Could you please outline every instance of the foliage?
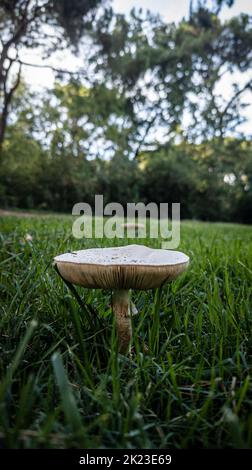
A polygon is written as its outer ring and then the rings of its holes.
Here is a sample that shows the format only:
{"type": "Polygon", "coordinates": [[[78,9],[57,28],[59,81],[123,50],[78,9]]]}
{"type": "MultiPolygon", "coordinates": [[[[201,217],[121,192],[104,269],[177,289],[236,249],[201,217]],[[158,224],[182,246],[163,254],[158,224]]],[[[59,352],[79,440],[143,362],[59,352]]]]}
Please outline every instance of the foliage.
{"type": "Polygon", "coordinates": [[[204,220],[234,220],[238,222],[250,222],[250,209],[246,202],[251,198],[251,143],[232,139],[226,139],[221,146],[219,141],[204,142],[197,145],[184,142],[179,145],[174,145],[149,155],[143,155],[139,167],[143,168],[142,173],[140,194],[144,197],[145,201],[166,202],[181,202],[181,214],[183,218],[196,218],[204,220]]]}
{"type": "MultiPolygon", "coordinates": [[[[195,144],[185,141],[179,144],[172,143],[168,146],[160,147],[159,151],[142,153],[137,160],[131,160],[118,154],[108,160],[97,157],[90,160],[84,153],[79,139],[74,140],[84,132],[81,126],[74,127],[72,119],[66,117],[64,126],[51,130],[44,127],[43,139],[48,139],[48,145],[46,149],[36,140],[21,132],[26,116],[22,114],[22,126],[9,127],[3,150],[3,163],[0,169],[0,206],[7,207],[39,208],[69,213],[76,202],[83,201],[94,205],[94,194],[104,194],[104,202],[119,202],[126,206],[127,202],[181,202],[181,217],[194,219],[232,221],[252,223],[250,206],[252,191],[251,142],[240,139],[225,139],[221,145],[219,139],[195,144]]],[[[73,105],[74,114],[78,113],[78,107],[73,105]]],[[[61,113],[61,108],[57,108],[53,113],[61,113]]]]}
{"type": "MultiPolygon", "coordinates": [[[[193,141],[218,137],[222,139],[230,134],[239,136],[239,125],[244,121],[242,110],[246,105],[243,96],[252,89],[252,81],[245,73],[251,69],[252,59],[251,50],[252,38],[251,17],[244,14],[225,22],[221,21],[215,12],[200,3],[191,13],[189,20],[184,19],[177,25],[163,22],[157,17],[132,10],[130,20],[121,15],[108,15],[105,21],[103,16],[94,34],[94,40],[98,46],[90,60],[93,62],[98,82],[106,81],[110,86],[119,89],[130,103],[134,114],[134,125],[135,133],[130,135],[132,149],[130,153],[136,156],[149,145],[156,146],[155,132],[162,132],[162,142],[168,143],[182,130],[184,136],[193,141]],[[241,85],[237,79],[233,85],[230,98],[225,101],[218,93],[219,86],[231,72],[239,74],[241,85]],[[185,117],[190,116],[190,125],[185,127],[185,117]]],[[[221,2],[217,2],[217,9],[221,6],[221,2]]]]}
{"type": "MultiPolygon", "coordinates": [[[[249,206],[251,199],[251,149],[250,136],[244,136],[239,129],[244,118],[242,111],[248,104],[245,100],[251,92],[251,81],[248,74],[252,63],[252,36],[251,17],[244,14],[224,22],[220,20],[218,13],[223,5],[234,3],[230,1],[191,2],[190,15],[178,24],[166,24],[158,16],[133,9],[129,17],[117,14],[110,8],[102,9],[102,13],[97,12],[99,2],[79,0],[68,2],[23,2],[15,0],[10,8],[6,2],[2,5],[0,25],[4,34],[9,34],[3,21],[5,16],[13,34],[26,17],[29,24],[20,33],[14,45],[18,49],[22,46],[36,47],[36,39],[44,39],[43,26],[47,18],[57,37],[57,48],[80,43],[86,30],[92,45],[88,60],[83,56],[83,62],[88,65],[85,79],[79,74],[58,75],[53,88],[34,95],[21,79],[7,103],[9,124],[4,131],[5,139],[1,147],[0,190],[0,204],[5,207],[42,208],[69,212],[75,202],[83,200],[93,204],[94,194],[104,194],[105,200],[126,203],[131,201],[182,202],[182,217],[212,220],[233,220],[247,223],[251,221],[249,206]],[[239,77],[233,83],[229,100],[219,96],[218,88],[229,73],[239,77]],[[93,9],[96,14],[91,28],[90,20],[93,9]],[[65,26],[58,36],[58,26],[65,26]]],[[[6,55],[3,71],[6,80],[8,71],[6,55]]],[[[46,43],[50,55],[50,38],[46,43]]],[[[84,55],[85,48],[80,48],[79,53],[84,55]]]]}
{"type": "Polygon", "coordinates": [[[57,50],[69,47],[75,50],[82,36],[92,28],[92,17],[91,13],[95,13],[102,0],[9,0],[5,0],[0,3],[0,118],[0,148],[4,139],[11,104],[13,99],[20,84],[22,68],[24,64],[20,55],[24,49],[33,49],[40,48],[44,57],[49,57],[57,50]]]}

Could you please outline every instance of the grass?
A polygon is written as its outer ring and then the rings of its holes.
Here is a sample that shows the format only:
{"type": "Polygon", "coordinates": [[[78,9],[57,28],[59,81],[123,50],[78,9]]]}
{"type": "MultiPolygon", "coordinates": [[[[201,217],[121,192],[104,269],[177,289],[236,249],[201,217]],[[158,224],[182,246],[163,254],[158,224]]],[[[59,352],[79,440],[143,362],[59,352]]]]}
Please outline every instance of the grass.
{"type": "MultiPolygon", "coordinates": [[[[1,219],[0,294],[1,303],[0,324],[0,445],[5,448],[131,448],[252,447],[252,386],[251,382],[252,338],[252,227],[239,225],[183,222],[180,249],[191,257],[190,269],[175,282],[164,287],[162,291],[132,292],[133,300],[140,313],[133,317],[134,341],[134,353],[131,359],[116,353],[115,332],[111,311],[110,292],[78,289],[79,294],[100,314],[89,315],[81,310],[75,299],[52,267],[52,258],[57,254],[73,249],[105,245],[103,240],[74,240],[71,234],[71,217],[14,218],[6,217],[1,219]],[[23,240],[27,232],[33,236],[32,242],[23,240]],[[144,352],[143,341],[148,344],[149,352],[144,352]]],[[[117,239],[105,242],[117,245],[135,241],[117,239]]],[[[146,240],[147,245],[158,246],[158,241],[146,240]]]]}

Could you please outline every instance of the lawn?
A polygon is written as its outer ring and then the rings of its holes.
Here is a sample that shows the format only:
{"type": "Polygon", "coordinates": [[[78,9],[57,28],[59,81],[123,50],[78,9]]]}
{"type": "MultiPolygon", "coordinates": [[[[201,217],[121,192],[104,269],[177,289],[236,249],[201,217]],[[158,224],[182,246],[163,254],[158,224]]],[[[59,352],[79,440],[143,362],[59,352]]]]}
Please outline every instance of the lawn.
{"type": "MultiPolygon", "coordinates": [[[[86,247],[135,243],[135,240],[75,240],[71,234],[71,217],[1,217],[0,292],[1,303],[0,326],[0,443],[2,447],[41,448],[127,448],[252,447],[252,386],[251,382],[252,342],[252,227],[238,225],[183,222],[180,249],[190,256],[191,262],[188,271],[161,291],[132,292],[132,297],[140,313],[133,317],[134,348],[131,357],[116,354],[115,330],[110,305],[110,293],[106,291],[77,289],[79,293],[98,313],[91,316],[81,309],[71,293],[52,267],[52,259],[57,254],[86,247]],[[148,352],[144,352],[144,341],[148,346],[148,352]]],[[[150,246],[159,247],[158,240],[138,240],[150,246]]]]}

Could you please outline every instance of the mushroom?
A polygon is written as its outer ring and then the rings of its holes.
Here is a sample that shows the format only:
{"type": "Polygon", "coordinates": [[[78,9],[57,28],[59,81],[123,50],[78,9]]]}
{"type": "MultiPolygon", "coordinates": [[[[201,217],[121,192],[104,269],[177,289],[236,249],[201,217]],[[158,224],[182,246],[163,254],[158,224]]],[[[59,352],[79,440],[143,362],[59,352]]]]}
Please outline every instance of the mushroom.
{"type": "Polygon", "coordinates": [[[120,353],[125,353],[128,351],[132,335],[131,323],[130,300],[129,290],[132,289],[144,290],[161,287],[164,283],[174,280],[187,268],[189,261],[188,256],[181,252],[161,249],[154,249],[141,245],[130,245],[119,247],[87,249],[63,254],[55,257],[54,261],[60,274],[64,280],[87,288],[104,289],[109,289],[113,290],[112,302],[112,309],[115,316],[120,353]]]}
{"type": "Polygon", "coordinates": [[[136,237],[138,237],[140,232],[141,235],[141,230],[142,232],[145,228],[145,225],[141,223],[137,223],[131,222],[133,223],[122,223],[121,226],[122,229],[126,229],[129,235],[131,231],[133,235],[134,233],[136,237]]]}

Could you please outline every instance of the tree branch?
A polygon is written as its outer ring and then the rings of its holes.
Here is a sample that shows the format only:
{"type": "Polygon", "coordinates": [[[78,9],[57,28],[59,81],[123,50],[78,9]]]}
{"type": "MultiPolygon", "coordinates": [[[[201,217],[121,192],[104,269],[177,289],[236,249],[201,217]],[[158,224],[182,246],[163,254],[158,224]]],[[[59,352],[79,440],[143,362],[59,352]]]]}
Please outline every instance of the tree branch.
{"type": "Polygon", "coordinates": [[[73,71],[62,69],[52,66],[48,64],[34,64],[27,62],[23,61],[20,59],[18,59],[17,62],[21,65],[29,67],[38,68],[42,68],[51,70],[56,73],[63,74],[67,74],[71,76],[78,76],[82,75],[83,76],[87,76],[85,72],[83,70],[73,71]]]}
{"type": "Polygon", "coordinates": [[[0,118],[0,151],[2,146],[4,138],[5,131],[7,123],[8,112],[12,97],[14,93],[18,87],[20,83],[21,73],[21,65],[20,63],[17,78],[14,84],[8,92],[6,90],[6,83],[4,83],[4,100],[3,109],[0,118]]]}
{"type": "Polygon", "coordinates": [[[143,136],[139,143],[134,155],[134,160],[136,160],[140,152],[140,150],[150,130],[156,119],[157,115],[156,115],[151,119],[153,120],[149,121],[146,128],[143,136]]]}
{"type": "Polygon", "coordinates": [[[224,116],[227,112],[229,108],[239,96],[243,93],[248,89],[252,90],[252,80],[250,79],[241,89],[236,92],[227,104],[222,112],[222,113],[224,116]]]}
{"type": "Polygon", "coordinates": [[[228,102],[225,107],[224,109],[220,114],[220,123],[221,139],[223,136],[223,121],[224,117],[227,113],[229,109],[233,104],[239,97],[242,94],[247,90],[251,90],[252,92],[252,79],[250,79],[243,87],[236,92],[228,102]]]}

